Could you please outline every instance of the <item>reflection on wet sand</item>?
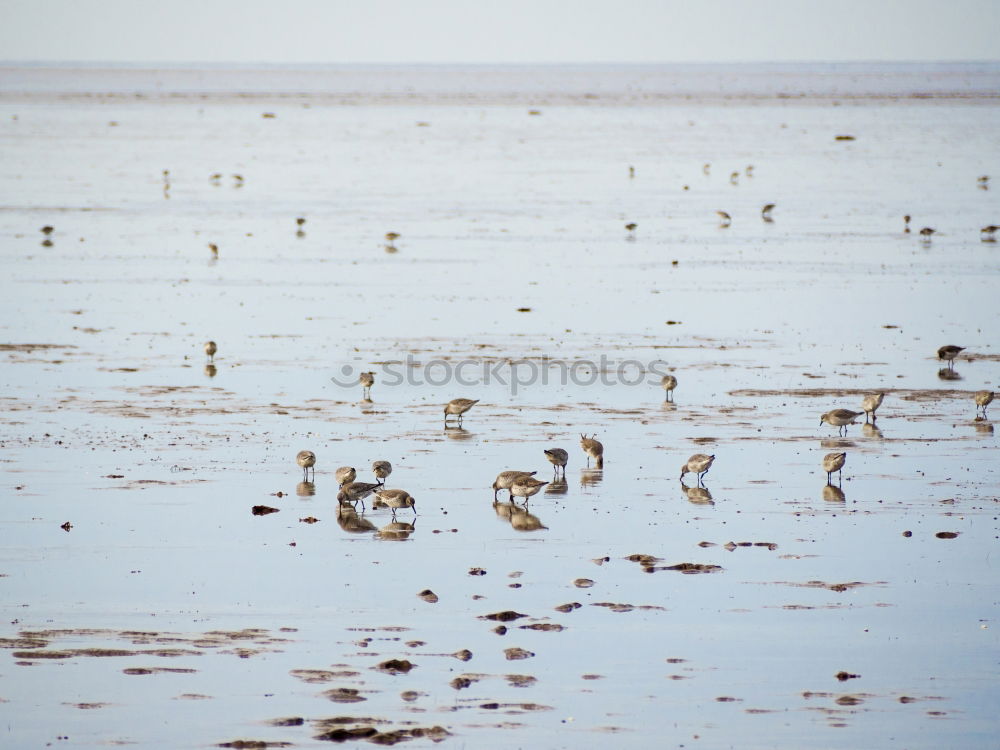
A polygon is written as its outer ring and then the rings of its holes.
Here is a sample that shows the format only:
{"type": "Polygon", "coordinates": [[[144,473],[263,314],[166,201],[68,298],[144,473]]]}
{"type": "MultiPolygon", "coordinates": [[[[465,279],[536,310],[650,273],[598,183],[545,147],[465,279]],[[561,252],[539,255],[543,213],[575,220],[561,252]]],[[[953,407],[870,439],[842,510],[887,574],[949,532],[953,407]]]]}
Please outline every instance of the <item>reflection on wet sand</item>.
{"type": "Polygon", "coordinates": [[[975,431],[982,436],[992,436],[994,433],[994,427],[992,423],[978,416],[974,422],[975,431]]]}
{"type": "Polygon", "coordinates": [[[587,487],[599,485],[603,480],[603,469],[593,468],[583,468],[580,473],[580,483],[582,487],[587,487]]]}
{"type": "Polygon", "coordinates": [[[338,503],[337,510],[337,523],[345,532],[352,533],[367,533],[376,531],[377,527],[372,523],[358,514],[356,510],[349,505],[338,503]]]}
{"type": "Polygon", "coordinates": [[[951,367],[947,367],[939,369],[937,375],[940,380],[949,381],[955,381],[962,380],[962,376],[955,370],[951,367]]]}
{"type": "Polygon", "coordinates": [[[393,521],[379,529],[376,536],[379,540],[394,541],[406,541],[415,530],[416,519],[415,518],[410,522],[393,521]]]}
{"type": "Polygon", "coordinates": [[[553,495],[560,494],[566,494],[568,491],[568,483],[564,476],[553,480],[545,487],[544,493],[553,495]]]}
{"type": "Polygon", "coordinates": [[[715,505],[711,492],[705,486],[699,486],[689,487],[681,480],[680,485],[688,501],[694,504],[715,505]]]}
{"type": "Polygon", "coordinates": [[[838,502],[842,503],[846,501],[846,497],[841,488],[826,483],[822,490],[822,500],[829,502],[838,502]]]}
{"type": "Polygon", "coordinates": [[[296,495],[300,497],[309,497],[314,496],[316,491],[314,482],[310,481],[301,481],[296,486],[296,495]]]}
{"type": "Polygon", "coordinates": [[[462,427],[455,425],[449,425],[444,428],[446,437],[455,440],[468,440],[474,437],[475,434],[462,427]]]}
{"type": "Polygon", "coordinates": [[[847,439],[835,438],[826,438],[821,440],[820,444],[823,449],[830,450],[838,450],[842,451],[848,448],[854,448],[858,446],[852,441],[847,439]]]}
{"type": "Polygon", "coordinates": [[[206,364],[204,368],[204,374],[210,378],[214,378],[217,374],[217,369],[216,365],[212,364],[206,364]]]}

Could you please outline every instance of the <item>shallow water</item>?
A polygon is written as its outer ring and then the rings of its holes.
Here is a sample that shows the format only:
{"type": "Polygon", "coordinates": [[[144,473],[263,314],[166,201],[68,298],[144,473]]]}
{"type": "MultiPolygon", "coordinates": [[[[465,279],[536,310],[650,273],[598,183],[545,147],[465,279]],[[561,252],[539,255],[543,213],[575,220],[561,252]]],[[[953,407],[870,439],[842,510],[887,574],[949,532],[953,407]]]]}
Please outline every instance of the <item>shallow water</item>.
{"type": "MultiPolygon", "coordinates": [[[[994,747],[998,732],[997,446],[991,418],[976,419],[973,391],[998,388],[998,244],[980,241],[979,227],[998,223],[997,191],[976,178],[996,172],[1000,110],[994,98],[860,99],[682,96],[657,103],[545,104],[544,82],[475,105],[437,91],[342,102],[317,95],[93,97],[47,93],[0,95],[3,391],[0,629],[0,724],[6,745],[201,747],[243,739],[321,747],[332,718],[414,746],[649,747],[994,747]],[[373,459],[393,462],[389,483],[416,496],[418,515],[375,509],[338,519],[334,468],[352,464],[365,482],[373,459]],[[570,450],[566,480],[529,499],[530,516],[491,496],[497,472],[516,467],[552,478],[542,448],[570,450]],[[886,391],[875,428],[818,426],[820,413],[886,391]],[[694,452],[716,454],[703,494],[677,468],[694,452]],[[441,405],[454,397],[480,398],[461,426],[443,428],[441,405]],[[848,452],[839,494],[824,485],[823,454],[848,452]],[[607,448],[604,470],[588,469],[578,440],[594,432],[607,448]],[[318,453],[316,480],[305,487],[293,456],[305,447],[318,453]],[[939,231],[928,243],[902,232],[902,214],[939,231]],[[678,375],[674,404],[665,404],[653,370],[678,375]],[[967,347],[950,371],[934,354],[946,342],[967,347]],[[362,370],[377,372],[370,403],[352,383],[362,370]],[[404,674],[375,669],[392,658],[417,665],[404,674]],[[219,342],[214,371],[207,370],[201,344],[219,342]],[[681,562],[721,568],[711,573],[665,570],[681,562]],[[501,624],[482,617],[507,610],[526,616],[501,624]],[[772,224],[758,212],[776,202],[772,224]]],[[[75,91],[72,80],[48,81],[38,92],[75,91]]],[[[593,90],[616,90],[612,74],[593,90]]]]}

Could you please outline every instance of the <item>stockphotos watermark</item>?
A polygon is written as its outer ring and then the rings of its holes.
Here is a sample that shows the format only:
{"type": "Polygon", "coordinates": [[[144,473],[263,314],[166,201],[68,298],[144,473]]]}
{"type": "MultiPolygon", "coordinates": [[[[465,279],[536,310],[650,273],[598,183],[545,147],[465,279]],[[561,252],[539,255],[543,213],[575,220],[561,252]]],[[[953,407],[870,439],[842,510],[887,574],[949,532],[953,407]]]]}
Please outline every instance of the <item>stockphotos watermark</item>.
{"type": "MultiPolygon", "coordinates": [[[[597,360],[578,359],[566,360],[546,357],[505,360],[464,359],[458,360],[434,359],[424,361],[408,354],[405,359],[382,362],[371,372],[375,372],[375,387],[392,387],[401,385],[441,387],[454,385],[468,387],[499,385],[509,389],[513,396],[520,390],[535,385],[616,386],[660,385],[662,377],[671,371],[665,361],[613,360],[602,354],[597,360]]],[[[361,373],[368,370],[348,364],[339,367],[339,373],[330,378],[333,383],[344,388],[358,387],[361,373]]]]}

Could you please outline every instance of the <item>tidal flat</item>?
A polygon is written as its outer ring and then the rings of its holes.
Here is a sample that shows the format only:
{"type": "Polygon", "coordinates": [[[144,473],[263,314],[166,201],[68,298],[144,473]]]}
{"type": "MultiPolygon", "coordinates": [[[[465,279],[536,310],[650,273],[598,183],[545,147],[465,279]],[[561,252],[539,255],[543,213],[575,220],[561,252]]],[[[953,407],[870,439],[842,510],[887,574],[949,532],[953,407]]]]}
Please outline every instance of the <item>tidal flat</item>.
{"type": "Polygon", "coordinates": [[[1000,67],[782,68],[731,69],[141,70],[5,69],[0,81],[0,363],[3,386],[0,420],[0,743],[5,747],[315,747],[404,743],[407,747],[995,748],[1000,736],[1000,577],[996,574],[1000,475],[993,411],[977,414],[974,393],[1000,389],[1000,248],[981,227],[1000,224],[1000,67]],[[412,494],[415,508],[338,505],[337,467],[355,466],[358,481],[374,482],[373,461],[392,462],[386,485],[412,494]],[[533,471],[546,485],[524,503],[490,487],[501,470],[533,471]],[[869,393],[886,394],[873,423],[860,416],[843,437],[819,415],[839,407],[858,411],[869,393]],[[716,456],[702,482],[680,468],[695,453],[716,456]],[[588,466],[581,434],[604,444],[604,467],[588,466]],[[459,424],[442,412],[453,398],[478,399],[459,424]],[[842,476],[827,484],[823,455],[846,452],[842,476]],[[568,451],[565,479],[556,477],[544,449],[568,451]],[[305,482],[295,454],[316,453],[315,475],[305,482]],[[944,344],[965,347],[951,364],[936,357],[944,344]],[[679,381],[668,402],[659,380],[666,372],[679,381]],[[375,373],[368,398],[358,377],[375,373]]]}

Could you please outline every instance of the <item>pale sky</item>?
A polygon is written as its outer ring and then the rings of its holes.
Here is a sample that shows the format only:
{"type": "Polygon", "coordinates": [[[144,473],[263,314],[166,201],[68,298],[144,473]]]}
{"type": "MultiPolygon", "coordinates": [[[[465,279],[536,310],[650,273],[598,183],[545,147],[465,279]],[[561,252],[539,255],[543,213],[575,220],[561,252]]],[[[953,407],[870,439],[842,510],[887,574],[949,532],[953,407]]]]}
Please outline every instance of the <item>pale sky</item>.
{"type": "Polygon", "coordinates": [[[0,0],[0,61],[160,62],[411,63],[706,62],[761,61],[967,61],[1000,59],[1000,0],[626,0],[0,0]]]}

